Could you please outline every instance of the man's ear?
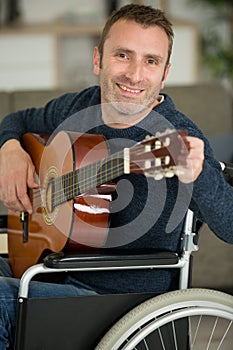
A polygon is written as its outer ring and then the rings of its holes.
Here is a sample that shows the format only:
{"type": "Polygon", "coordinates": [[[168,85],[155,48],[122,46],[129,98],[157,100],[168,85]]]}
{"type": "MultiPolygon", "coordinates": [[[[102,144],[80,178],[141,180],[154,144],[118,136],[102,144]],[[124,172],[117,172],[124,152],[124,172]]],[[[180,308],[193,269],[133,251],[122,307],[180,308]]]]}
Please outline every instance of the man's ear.
{"type": "Polygon", "coordinates": [[[164,89],[166,80],[171,66],[170,62],[169,64],[166,65],[164,72],[163,79],[162,77],[161,89],[164,89]]]}
{"type": "Polygon", "coordinates": [[[98,47],[96,47],[94,48],[93,57],[93,71],[96,76],[98,76],[100,72],[100,56],[99,52],[98,47]]]}

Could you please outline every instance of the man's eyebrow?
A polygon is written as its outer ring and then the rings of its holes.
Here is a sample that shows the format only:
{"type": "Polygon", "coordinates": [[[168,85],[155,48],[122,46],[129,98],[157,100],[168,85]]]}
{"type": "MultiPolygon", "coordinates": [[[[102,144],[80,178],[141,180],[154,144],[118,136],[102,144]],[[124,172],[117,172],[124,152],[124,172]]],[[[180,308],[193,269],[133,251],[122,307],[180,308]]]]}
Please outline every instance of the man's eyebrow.
{"type": "Polygon", "coordinates": [[[128,48],[122,47],[116,47],[111,51],[115,52],[119,52],[123,51],[123,52],[131,54],[132,54],[137,52],[128,48]]]}

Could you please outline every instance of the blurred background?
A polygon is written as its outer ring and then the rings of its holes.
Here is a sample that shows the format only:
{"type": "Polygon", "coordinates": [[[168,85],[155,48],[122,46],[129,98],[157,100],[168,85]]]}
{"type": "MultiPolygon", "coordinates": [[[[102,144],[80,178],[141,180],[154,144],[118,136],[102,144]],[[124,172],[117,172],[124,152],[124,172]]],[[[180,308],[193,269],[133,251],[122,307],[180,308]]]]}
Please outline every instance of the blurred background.
{"type": "MultiPolygon", "coordinates": [[[[189,116],[202,129],[209,140],[218,159],[224,161],[233,161],[233,13],[233,0],[147,0],[143,1],[103,0],[0,0],[0,119],[9,113],[23,108],[41,106],[52,98],[68,91],[78,91],[92,84],[98,83],[92,71],[92,55],[94,46],[97,45],[100,33],[106,18],[115,9],[130,2],[141,3],[163,9],[173,23],[175,35],[174,47],[171,59],[172,67],[170,71],[165,91],[171,95],[179,109],[189,116]]],[[[200,250],[194,266],[194,285],[211,287],[229,291],[233,290],[233,248],[215,237],[205,225],[200,240],[200,250]]],[[[0,251],[7,251],[7,245],[0,236],[0,251]]],[[[3,205],[0,212],[5,212],[3,205]]]]}
{"type": "MultiPolygon", "coordinates": [[[[94,45],[98,42],[99,33],[106,18],[111,11],[133,1],[117,0],[48,0],[0,0],[0,89],[26,89],[76,87],[96,82],[92,72],[92,54],[94,45]]],[[[232,85],[233,75],[233,6],[231,0],[146,0],[133,2],[148,4],[163,9],[174,24],[175,41],[172,59],[173,68],[169,77],[168,83],[175,85],[190,84],[219,79],[226,85],[232,85]]]]}

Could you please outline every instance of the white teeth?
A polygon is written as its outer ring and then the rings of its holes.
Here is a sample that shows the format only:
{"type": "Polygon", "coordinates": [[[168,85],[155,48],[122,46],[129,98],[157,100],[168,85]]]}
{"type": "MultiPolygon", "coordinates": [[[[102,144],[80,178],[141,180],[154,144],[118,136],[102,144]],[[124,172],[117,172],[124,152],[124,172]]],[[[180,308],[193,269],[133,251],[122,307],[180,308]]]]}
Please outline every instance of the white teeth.
{"type": "Polygon", "coordinates": [[[119,85],[121,89],[125,90],[126,91],[131,93],[135,93],[135,94],[140,92],[142,90],[138,89],[140,90],[132,90],[122,85],[119,85]]]}

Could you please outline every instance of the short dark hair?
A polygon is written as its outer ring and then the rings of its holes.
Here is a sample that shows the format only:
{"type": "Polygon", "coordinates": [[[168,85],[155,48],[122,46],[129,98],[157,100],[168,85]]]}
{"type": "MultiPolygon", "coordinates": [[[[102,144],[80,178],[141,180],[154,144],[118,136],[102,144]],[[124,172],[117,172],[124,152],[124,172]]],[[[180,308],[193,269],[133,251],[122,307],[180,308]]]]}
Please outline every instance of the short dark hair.
{"type": "Polygon", "coordinates": [[[114,23],[121,19],[124,19],[129,21],[133,21],[141,25],[146,28],[152,26],[158,26],[163,29],[166,33],[168,38],[169,43],[167,64],[169,63],[172,50],[174,34],[172,27],[172,23],[166,17],[164,12],[159,9],[154,8],[150,6],[134,4],[130,4],[122,7],[117,11],[114,11],[107,20],[102,32],[99,43],[98,47],[100,55],[100,61],[102,61],[103,51],[104,44],[107,38],[109,32],[114,23]]]}

